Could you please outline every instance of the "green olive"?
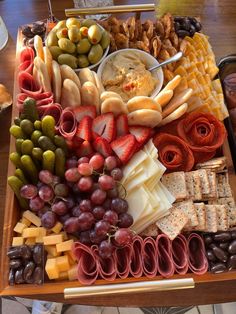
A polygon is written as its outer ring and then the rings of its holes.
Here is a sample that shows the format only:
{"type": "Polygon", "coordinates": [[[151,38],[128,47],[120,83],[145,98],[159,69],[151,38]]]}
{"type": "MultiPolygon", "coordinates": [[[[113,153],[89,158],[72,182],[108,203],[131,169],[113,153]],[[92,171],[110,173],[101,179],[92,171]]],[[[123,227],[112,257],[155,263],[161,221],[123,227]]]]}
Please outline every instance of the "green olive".
{"type": "Polygon", "coordinates": [[[60,48],[64,51],[68,53],[74,53],[76,49],[76,48],[75,44],[70,41],[69,39],[65,38],[61,38],[60,40],[59,38],[58,44],[60,48]]]}
{"type": "Polygon", "coordinates": [[[53,29],[48,35],[46,41],[46,45],[47,47],[56,46],[58,45],[58,38],[55,31],[53,29]]]}
{"type": "Polygon", "coordinates": [[[53,30],[57,30],[56,31],[60,29],[61,28],[65,28],[66,26],[66,20],[61,20],[63,21],[59,21],[53,29],[53,30]]]}
{"type": "Polygon", "coordinates": [[[91,64],[95,64],[102,58],[103,54],[103,50],[100,44],[97,44],[92,46],[88,55],[88,59],[91,64]]]}
{"type": "Polygon", "coordinates": [[[89,63],[87,55],[81,54],[83,55],[79,55],[77,61],[79,68],[84,68],[89,66],[89,63]]]}
{"type": "Polygon", "coordinates": [[[108,32],[106,31],[104,31],[102,35],[102,36],[101,40],[99,44],[101,45],[103,49],[105,49],[109,46],[110,42],[110,36],[108,32]]]}
{"type": "Polygon", "coordinates": [[[84,26],[88,28],[92,25],[96,25],[96,21],[91,19],[86,19],[82,21],[81,26],[84,26]]]}
{"type": "Polygon", "coordinates": [[[79,19],[75,18],[71,17],[73,18],[68,18],[66,21],[66,27],[69,28],[73,25],[76,25],[79,29],[81,24],[79,19]]]}
{"type": "Polygon", "coordinates": [[[76,57],[69,54],[61,54],[58,58],[58,63],[61,64],[65,64],[69,66],[73,69],[76,69],[77,67],[77,59],[76,57]]]}
{"type": "Polygon", "coordinates": [[[88,53],[91,47],[91,44],[87,38],[82,38],[84,39],[81,39],[77,45],[77,53],[81,54],[85,54],[88,53]]]}
{"type": "Polygon", "coordinates": [[[100,27],[97,25],[93,25],[89,27],[88,32],[88,37],[89,41],[93,44],[98,44],[100,41],[102,37],[102,32],[103,34],[101,27],[100,27]]]}
{"type": "Polygon", "coordinates": [[[81,39],[81,35],[79,29],[80,28],[75,27],[71,27],[68,31],[68,36],[71,41],[71,42],[76,43],[81,39]]]}
{"type": "Polygon", "coordinates": [[[80,31],[82,38],[88,37],[88,27],[83,26],[83,27],[80,28],[80,31]]]}
{"type": "Polygon", "coordinates": [[[63,51],[57,46],[53,46],[49,47],[49,49],[53,58],[53,59],[57,61],[59,55],[63,53],[63,51]]]}
{"type": "Polygon", "coordinates": [[[59,39],[64,38],[68,38],[68,30],[65,26],[65,28],[62,28],[58,30],[56,34],[58,38],[59,39]]]}

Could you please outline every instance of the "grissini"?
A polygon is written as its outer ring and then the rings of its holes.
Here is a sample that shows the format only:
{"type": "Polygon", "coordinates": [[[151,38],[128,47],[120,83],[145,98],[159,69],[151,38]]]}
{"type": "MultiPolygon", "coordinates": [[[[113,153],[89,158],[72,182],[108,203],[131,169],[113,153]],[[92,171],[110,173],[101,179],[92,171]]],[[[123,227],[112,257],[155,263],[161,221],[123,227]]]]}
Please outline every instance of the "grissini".
{"type": "Polygon", "coordinates": [[[169,115],[165,118],[163,119],[159,125],[159,126],[163,126],[173,121],[178,119],[187,112],[188,106],[188,104],[186,103],[184,103],[175,110],[169,115]]]}
{"type": "Polygon", "coordinates": [[[71,80],[69,79],[65,79],[63,82],[61,96],[61,104],[63,108],[70,106],[72,107],[76,107],[81,105],[81,100],[80,91],[76,84],[71,80]]]}
{"type": "Polygon", "coordinates": [[[147,109],[141,109],[132,112],[127,115],[128,119],[128,124],[131,125],[136,125],[145,126],[153,128],[157,126],[158,126],[162,119],[162,116],[160,112],[155,110],[147,109]]]}
{"type": "Polygon", "coordinates": [[[61,99],[62,85],[62,81],[60,67],[58,63],[54,60],[52,62],[52,86],[54,97],[54,101],[58,103],[60,103],[61,99]]]}
{"type": "Polygon", "coordinates": [[[116,97],[111,97],[104,100],[101,105],[101,111],[102,115],[104,113],[112,112],[114,115],[116,117],[121,114],[128,114],[127,106],[126,105],[123,101],[123,100],[116,97]]]}
{"type": "Polygon", "coordinates": [[[52,91],[51,86],[50,80],[46,64],[43,61],[40,57],[35,57],[34,61],[34,65],[37,69],[38,73],[39,76],[40,74],[40,79],[42,86],[42,87],[45,92],[50,92],[52,91]]]}
{"type": "Polygon", "coordinates": [[[94,105],[98,114],[100,113],[100,99],[98,90],[94,83],[87,81],[82,86],[80,92],[81,90],[81,104],[84,105],[94,105]]]}
{"type": "Polygon", "coordinates": [[[62,80],[63,81],[68,78],[69,79],[70,79],[76,84],[78,88],[81,88],[81,83],[79,78],[72,68],[70,66],[63,64],[65,65],[60,65],[61,74],[62,80]]]}
{"type": "Polygon", "coordinates": [[[148,109],[155,110],[161,112],[161,106],[153,99],[147,96],[135,96],[127,102],[127,108],[129,112],[132,112],[136,110],[144,109],[148,109]]]}
{"type": "Polygon", "coordinates": [[[36,56],[41,58],[44,62],[44,57],[43,44],[42,39],[39,35],[35,35],[34,38],[34,47],[36,52],[36,56]]]}

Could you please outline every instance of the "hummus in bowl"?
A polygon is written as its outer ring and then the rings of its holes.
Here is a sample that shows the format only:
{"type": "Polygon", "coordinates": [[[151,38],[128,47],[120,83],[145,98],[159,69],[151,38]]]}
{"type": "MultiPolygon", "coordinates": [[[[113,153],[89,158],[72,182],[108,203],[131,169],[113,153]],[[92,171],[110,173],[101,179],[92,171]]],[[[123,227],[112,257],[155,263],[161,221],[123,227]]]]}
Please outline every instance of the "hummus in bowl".
{"type": "Polygon", "coordinates": [[[112,91],[118,93],[125,102],[136,96],[146,96],[155,97],[160,90],[163,84],[163,73],[161,68],[160,68],[151,72],[147,69],[158,64],[157,60],[149,54],[143,51],[135,49],[124,49],[115,52],[106,57],[100,65],[98,69],[98,75],[106,91],[112,91]]]}

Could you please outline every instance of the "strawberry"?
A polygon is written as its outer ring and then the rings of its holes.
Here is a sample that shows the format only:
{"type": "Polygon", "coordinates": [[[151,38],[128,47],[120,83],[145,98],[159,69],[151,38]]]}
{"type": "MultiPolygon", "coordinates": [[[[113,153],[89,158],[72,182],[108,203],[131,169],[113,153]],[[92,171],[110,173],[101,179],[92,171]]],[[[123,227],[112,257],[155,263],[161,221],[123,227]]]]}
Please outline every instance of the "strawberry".
{"type": "Polygon", "coordinates": [[[124,164],[128,162],[136,151],[136,148],[137,142],[134,135],[130,134],[127,135],[123,136],[122,136],[118,138],[111,143],[111,147],[113,151],[114,151],[121,161],[124,164]]]}
{"type": "Polygon", "coordinates": [[[152,133],[152,129],[148,127],[138,126],[130,126],[129,128],[129,132],[134,135],[138,143],[138,147],[141,148],[151,137],[152,133]]]}
{"type": "Polygon", "coordinates": [[[93,120],[96,116],[96,107],[91,105],[92,106],[79,106],[77,107],[73,110],[75,114],[76,119],[79,123],[85,116],[88,116],[92,118],[93,120]]]}
{"type": "Polygon", "coordinates": [[[78,137],[82,139],[87,141],[91,141],[92,137],[92,121],[93,121],[91,117],[89,116],[84,116],[80,122],[76,133],[76,137],[78,137]]]}
{"type": "Polygon", "coordinates": [[[113,153],[113,152],[110,146],[110,145],[107,140],[101,137],[99,137],[93,142],[93,146],[95,150],[96,151],[103,155],[104,157],[108,157],[114,154],[113,153]]]}
{"type": "Polygon", "coordinates": [[[80,158],[81,157],[90,156],[94,153],[91,143],[87,141],[83,141],[79,148],[77,148],[76,152],[76,156],[80,158]]]}
{"type": "Polygon", "coordinates": [[[98,134],[101,137],[105,139],[109,142],[111,142],[115,137],[116,130],[115,127],[115,121],[113,113],[106,113],[96,117],[93,121],[92,129],[94,133],[94,134],[98,134]]]}
{"type": "Polygon", "coordinates": [[[71,139],[69,140],[70,139],[66,139],[66,143],[69,150],[73,150],[79,147],[83,141],[81,138],[77,138],[76,135],[71,139]]]}
{"type": "Polygon", "coordinates": [[[120,114],[116,119],[116,137],[123,136],[129,133],[128,123],[128,119],[126,114],[120,114]]]}

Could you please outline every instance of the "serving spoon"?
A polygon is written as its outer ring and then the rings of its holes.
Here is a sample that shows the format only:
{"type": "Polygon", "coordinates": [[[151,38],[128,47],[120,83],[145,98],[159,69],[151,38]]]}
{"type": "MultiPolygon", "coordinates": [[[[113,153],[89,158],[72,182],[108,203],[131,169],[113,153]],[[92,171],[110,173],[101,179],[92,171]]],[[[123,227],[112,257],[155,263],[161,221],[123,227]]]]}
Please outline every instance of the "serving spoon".
{"type": "Polygon", "coordinates": [[[152,72],[152,71],[164,66],[170,63],[178,61],[179,59],[183,57],[183,52],[179,51],[181,52],[179,52],[170,58],[166,60],[159,64],[149,68],[148,71],[152,72]]]}

